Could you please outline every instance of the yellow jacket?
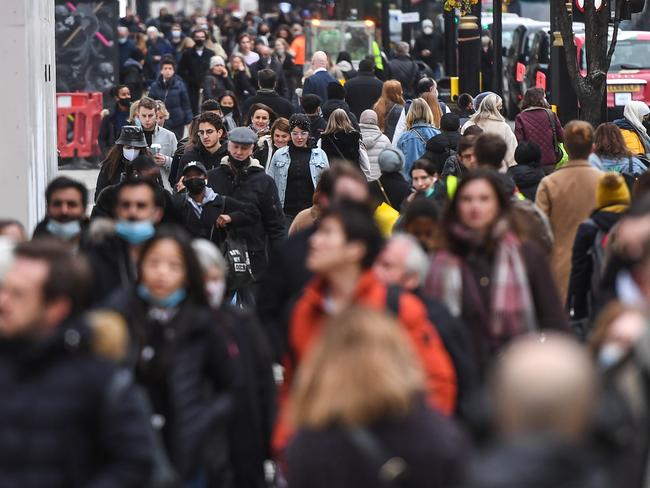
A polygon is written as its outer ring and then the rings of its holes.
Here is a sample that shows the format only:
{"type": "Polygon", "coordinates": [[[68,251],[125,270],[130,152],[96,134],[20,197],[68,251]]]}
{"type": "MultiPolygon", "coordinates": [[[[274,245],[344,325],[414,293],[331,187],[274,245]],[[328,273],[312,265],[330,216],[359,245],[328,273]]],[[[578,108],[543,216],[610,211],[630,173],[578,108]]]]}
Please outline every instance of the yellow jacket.
{"type": "Polygon", "coordinates": [[[634,131],[626,129],[621,129],[622,134],[626,145],[629,151],[634,155],[645,154],[645,149],[641,140],[637,134],[634,131]]]}

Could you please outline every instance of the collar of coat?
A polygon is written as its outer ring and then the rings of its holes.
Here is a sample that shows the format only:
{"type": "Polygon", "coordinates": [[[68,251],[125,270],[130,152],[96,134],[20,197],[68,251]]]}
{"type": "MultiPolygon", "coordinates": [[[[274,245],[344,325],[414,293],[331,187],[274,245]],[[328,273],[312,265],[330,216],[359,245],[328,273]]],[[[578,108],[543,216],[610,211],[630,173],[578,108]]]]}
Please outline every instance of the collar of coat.
{"type": "MultiPolygon", "coordinates": [[[[250,159],[250,164],[246,167],[249,168],[255,168],[264,169],[264,167],[260,164],[259,160],[256,159],[251,156],[250,159]]],[[[221,159],[221,165],[225,165],[226,166],[231,167],[229,160],[229,156],[227,155],[221,159]]]]}

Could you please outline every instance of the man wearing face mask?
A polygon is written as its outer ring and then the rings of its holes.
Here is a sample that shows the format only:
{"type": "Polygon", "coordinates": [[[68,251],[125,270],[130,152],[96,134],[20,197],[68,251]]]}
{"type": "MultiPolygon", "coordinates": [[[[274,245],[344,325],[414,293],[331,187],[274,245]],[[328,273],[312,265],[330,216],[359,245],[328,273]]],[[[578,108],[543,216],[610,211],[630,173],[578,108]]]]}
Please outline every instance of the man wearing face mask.
{"type": "Polygon", "coordinates": [[[423,61],[432,69],[434,79],[438,80],[441,76],[442,72],[441,68],[441,64],[444,60],[444,39],[440,33],[434,31],[432,20],[426,19],[422,21],[422,33],[416,37],[414,49],[415,57],[423,61]]]}
{"type": "Polygon", "coordinates": [[[127,124],[131,102],[131,95],[129,87],[125,85],[116,85],[110,92],[115,101],[115,107],[105,116],[102,119],[98,136],[98,142],[103,156],[105,157],[110,149],[115,143],[115,141],[122,128],[127,124]]]}
{"type": "Polygon", "coordinates": [[[186,40],[187,38],[183,32],[180,24],[174,23],[171,28],[170,34],[168,39],[174,51],[174,56],[177,63],[179,62],[186,47],[186,40]]]}
{"type": "Polygon", "coordinates": [[[111,293],[118,289],[127,287],[135,283],[136,273],[135,265],[141,246],[155,234],[155,227],[160,221],[163,215],[163,203],[161,195],[156,189],[156,185],[147,179],[137,178],[123,181],[117,190],[115,210],[114,209],[115,220],[98,219],[91,224],[87,238],[82,245],[82,250],[88,258],[94,277],[92,293],[93,303],[97,303],[108,298],[111,293]]]}
{"type": "Polygon", "coordinates": [[[36,226],[32,239],[45,238],[55,238],[73,245],[77,246],[82,233],[87,226],[86,208],[88,197],[87,188],[81,183],[66,177],[58,177],[50,182],[45,193],[47,205],[47,216],[36,226]]]}
{"type": "Polygon", "coordinates": [[[182,56],[178,68],[178,73],[186,82],[188,89],[192,111],[194,115],[199,114],[199,93],[202,82],[209,69],[210,59],[217,54],[213,51],[205,47],[207,38],[207,34],[204,30],[198,29],[193,34],[194,47],[185,51],[182,56]]]}
{"type": "Polygon", "coordinates": [[[117,31],[118,46],[119,54],[119,58],[120,68],[123,66],[127,59],[131,57],[132,53],[137,49],[135,44],[129,37],[129,31],[127,27],[123,26],[118,26],[117,31]]]}
{"type": "Polygon", "coordinates": [[[218,230],[254,224],[259,218],[259,213],[253,204],[240,202],[230,197],[223,197],[207,186],[207,170],[201,162],[191,161],[184,167],[181,182],[184,191],[173,196],[173,208],[176,218],[185,228],[192,237],[210,239],[215,242],[219,242],[222,236],[218,230]]]}
{"type": "Polygon", "coordinates": [[[257,136],[250,128],[239,127],[229,132],[228,155],[223,158],[220,165],[208,173],[208,184],[216,193],[255,205],[261,216],[254,224],[243,227],[238,230],[239,237],[246,242],[255,282],[267,266],[267,245],[286,239],[286,230],[283,209],[279,202],[277,188],[272,178],[266,174],[263,166],[255,159],[251,157],[257,141],[257,136]]]}

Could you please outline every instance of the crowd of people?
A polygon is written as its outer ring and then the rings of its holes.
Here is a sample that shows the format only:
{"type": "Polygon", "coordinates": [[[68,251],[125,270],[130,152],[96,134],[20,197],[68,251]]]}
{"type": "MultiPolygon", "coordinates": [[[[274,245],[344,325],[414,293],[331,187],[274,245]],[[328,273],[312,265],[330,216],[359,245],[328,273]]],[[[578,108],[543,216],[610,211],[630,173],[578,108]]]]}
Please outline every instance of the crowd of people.
{"type": "MultiPolygon", "coordinates": [[[[120,22],[122,76],[142,76],[114,87],[115,107],[102,121],[101,145],[105,152],[89,217],[90,192],[82,183],[60,175],[46,187],[46,214],[29,239],[19,221],[0,221],[0,486],[43,487],[363,487],[502,488],[544,486],[643,488],[649,486],[650,332],[646,327],[650,288],[650,177],[646,171],[650,142],[646,123],[650,110],[643,102],[629,101],[622,119],[595,128],[581,120],[562,125],[538,88],[527,90],[513,130],[502,115],[502,100],[496,93],[462,94],[453,105],[439,100],[436,79],[415,70],[407,42],[397,46],[394,58],[367,56],[354,71],[319,50],[303,75],[304,41],[301,24],[293,17],[269,23],[250,13],[243,20],[220,11],[182,20],[164,11],[144,25],[131,13],[120,22]]],[[[414,48],[436,68],[439,45],[418,40],[414,48]]],[[[423,36],[431,35],[431,21],[423,21],[423,36]]]]}

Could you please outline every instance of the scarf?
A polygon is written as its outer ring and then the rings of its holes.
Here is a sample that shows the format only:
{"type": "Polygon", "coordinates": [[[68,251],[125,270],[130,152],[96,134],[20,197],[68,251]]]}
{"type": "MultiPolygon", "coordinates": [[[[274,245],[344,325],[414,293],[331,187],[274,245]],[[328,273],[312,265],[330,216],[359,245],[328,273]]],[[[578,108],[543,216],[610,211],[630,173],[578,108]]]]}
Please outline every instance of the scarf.
{"type": "MultiPolygon", "coordinates": [[[[507,232],[502,235],[496,248],[491,281],[491,299],[490,308],[484,315],[488,323],[484,325],[488,333],[491,346],[496,349],[513,337],[536,330],[535,312],[525,266],[519,250],[520,242],[512,232],[507,232]]],[[[454,316],[459,317],[462,313],[463,286],[467,287],[468,294],[475,300],[480,300],[480,294],[470,271],[461,258],[447,251],[441,251],[434,255],[430,272],[425,285],[427,294],[444,302],[454,316]]],[[[482,303],[476,305],[482,307],[482,303]]]]}

